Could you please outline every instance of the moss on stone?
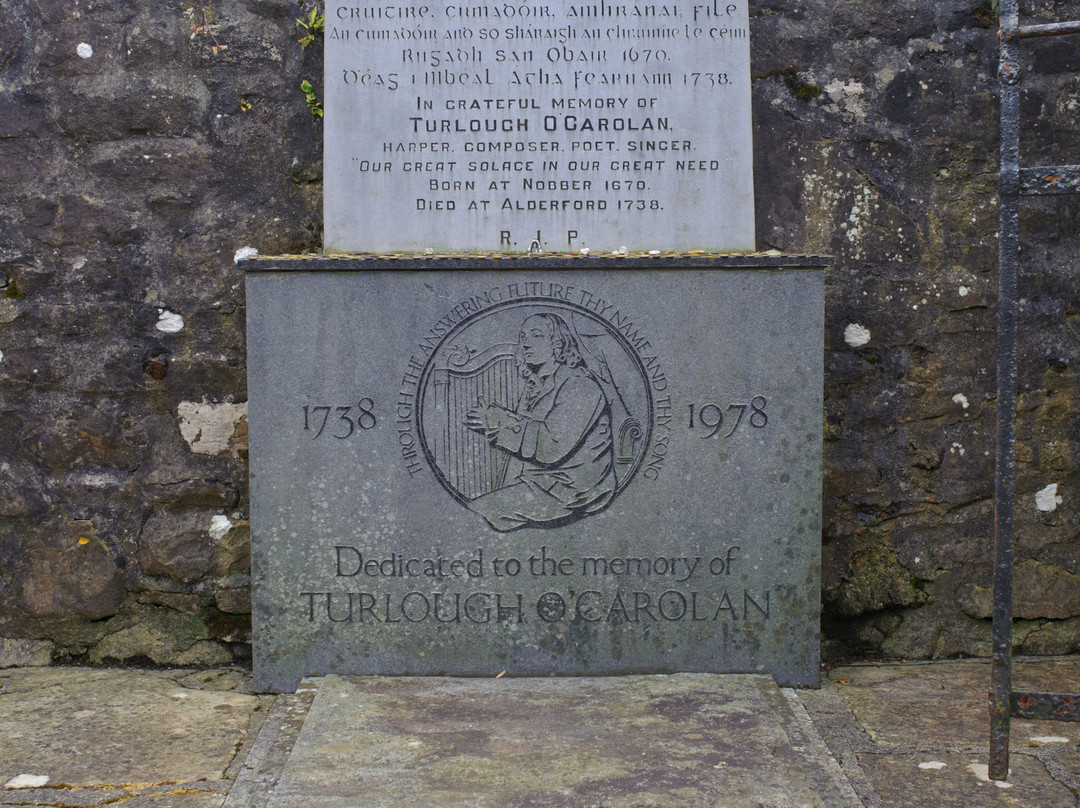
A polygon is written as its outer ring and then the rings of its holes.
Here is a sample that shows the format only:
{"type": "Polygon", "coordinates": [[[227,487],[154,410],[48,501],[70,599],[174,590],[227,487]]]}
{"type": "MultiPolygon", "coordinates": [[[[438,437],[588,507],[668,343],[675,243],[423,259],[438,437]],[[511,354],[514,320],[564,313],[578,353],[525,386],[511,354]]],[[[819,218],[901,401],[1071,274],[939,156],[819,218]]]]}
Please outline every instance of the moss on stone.
{"type": "Polygon", "coordinates": [[[753,77],[751,81],[756,81],[771,78],[782,78],[793,98],[803,101],[809,101],[818,97],[822,91],[819,85],[803,81],[795,67],[776,68],[753,77]]]}
{"type": "Polygon", "coordinates": [[[907,607],[923,602],[926,598],[917,585],[915,577],[899,560],[893,548],[879,541],[857,548],[850,557],[844,575],[831,600],[837,612],[842,615],[851,616],[878,611],[891,607],[907,607]]]}

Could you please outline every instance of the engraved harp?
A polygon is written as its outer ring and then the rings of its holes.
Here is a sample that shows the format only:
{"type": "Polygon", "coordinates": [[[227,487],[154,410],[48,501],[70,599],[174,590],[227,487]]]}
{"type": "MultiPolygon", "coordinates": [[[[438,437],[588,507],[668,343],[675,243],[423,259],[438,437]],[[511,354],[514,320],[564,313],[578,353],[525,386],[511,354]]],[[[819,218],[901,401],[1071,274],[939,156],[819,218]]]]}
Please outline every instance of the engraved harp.
{"type": "Polygon", "coordinates": [[[495,344],[479,353],[456,350],[448,358],[447,367],[434,369],[432,379],[434,390],[434,408],[428,440],[437,465],[447,482],[469,501],[503,486],[510,456],[503,450],[491,446],[485,435],[465,426],[464,421],[469,410],[476,407],[480,398],[512,410],[516,409],[523,383],[515,357],[516,344],[511,343],[495,344]]]}

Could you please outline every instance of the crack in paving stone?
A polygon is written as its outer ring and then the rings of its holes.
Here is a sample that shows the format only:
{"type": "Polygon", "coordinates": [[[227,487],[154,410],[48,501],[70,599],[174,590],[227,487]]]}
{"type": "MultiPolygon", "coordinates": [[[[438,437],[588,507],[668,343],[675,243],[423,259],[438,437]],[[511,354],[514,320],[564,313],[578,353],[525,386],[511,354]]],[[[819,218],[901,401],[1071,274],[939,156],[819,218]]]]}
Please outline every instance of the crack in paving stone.
{"type": "Polygon", "coordinates": [[[153,784],[97,784],[80,786],[62,783],[45,785],[26,790],[38,794],[46,790],[73,793],[112,791],[123,792],[106,798],[85,802],[74,802],[57,800],[45,801],[31,799],[18,801],[2,800],[0,804],[14,806],[33,806],[43,808],[94,808],[119,805],[137,798],[192,796],[206,795],[221,796],[228,784],[222,784],[225,788],[214,786],[208,783],[208,787],[201,788],[176,782],[164,782],[153,784]],[[166,786],[177,786],[173,788],[162,788],[166,786]]]}

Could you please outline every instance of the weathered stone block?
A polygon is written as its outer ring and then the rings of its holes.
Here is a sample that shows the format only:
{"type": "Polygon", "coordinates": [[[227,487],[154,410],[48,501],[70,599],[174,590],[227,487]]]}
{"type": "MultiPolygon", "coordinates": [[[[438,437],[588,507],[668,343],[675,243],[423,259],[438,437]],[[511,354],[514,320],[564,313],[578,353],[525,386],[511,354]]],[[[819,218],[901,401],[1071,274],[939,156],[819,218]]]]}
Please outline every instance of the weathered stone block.
{"type": "Polygon", "coordinates": [[[90,166],[96,174],[109,176],[117,191],[154,187],[157,194],[170,187],[189,189],[196,183],[204,183],[214,179],[216,175],[209,151],[198,139],[178,136],[174,137],[150,138],[133,135],[125,138],[122,133],[108,142],[94,145],[89,152],[90,166]]]}
{"type": "MultiPolygon", "coordinates": [[[[39,468],[25,463],[5,464],[1,478],[5,494],[0,500],[0,516],[11,517],[22,517],[41,516],[48,512],[51,504],[45,476],[39,468]]],[[[0,429],[4,428],[4,423],[0,419],[0,429]]]]}
{"type": "MultiPolygon", "coordinates": [[[[160,428],[161,442],[151,448],[149,458],[140,468],[137,474],[140,489],[149,501],[163,505],[173,504],[201,510],[234,508],[242,495],[242,477],[244,468],[231,458],[213,457],[193,454],[181,438],[174,415],[153,419],[166,424],[160,428]]],[[[207,532],[209,528],[209,515],[205,519],[207,532]]]]}
{"type": "MultiPolygon", "coordinates": [[[[148,659],[157,664],[198,664],[193,660],[211,648],[204,643],[208,632],[201,614],[185,614],[172,609],[152,606],[140,606],[126,611],[106,623],[104,636],[89,652],[89,661],[96,662],[121,661],[140,658],[148,659]]],[[[222,664],[222,657],[214,650],[209,653],[215,659],[207,664],[222,664]]]]}
{"type": "MultiPolygon", "coordinates": [[[[89,143],[118,140],[130,135],[157,137],[184,137],[205,126],[209,92],[202,82],[166,72],[147,74],[109,72],[103,75],[86,76],[73,82],[61,100],[55,118],[57,126],[68,136],[89,143]]],[[[144,163],[145,169],[154,169],[144,163]]]]}
{"type": "Polygon", "coordinates": [[[76,614],[90,620],[98,620],[116,614],[125,596],[125,576],[107,545],[99,536],[90,522],[50,522],[44,532],[44,541],[36,542],[32,549],[25,545],[15,576],[15,585],[20,595],[19,606],[34,618],[65,617],[76,614]]]}
{"type": "Polygon", "coordinates": [[[1075,653],[1080,645],[1080,618],[1071,618],[1066,620],[1051,622],[1040,622],[1025,632],[1017,650],[1018,653],[1036,655],[1062,655],[1075,653]]]}
{"type": "Polygon", "coordinates": [[[896,606],[910,606],[921,601],[923,597],[915,587],[913,578],[908,570],[899,563],[895,551],[885,544],[874,542],[855,550],[848,560],[848,567],[831,600],[840,615],[852,616],[896,606]]]}
{"type": "Polygon", "coordinates": [[[35,423],[29,423],[24,437],[27,449],[45,466],[52,469],[67,469],[84,466],[98,466],[124,470],[129,472],[139,465],[144,456],[140,426],[126,417],[117,402],[101,402],[101,406],[83,406],[69,414],[42,418],[35,423]]]}
{"type": "Polygon", "coordinates": [[[214,569],[214,557],[207,550],[212,515],[205,512],[188,512],[180,513],[158,512],[151,515],[144,525],[139,537],[139,550],[137,555],[143,574],[165,576],[179,581],[190,582],[200,579],[214,569]]]}
{"type": "Polygon", "coordinates": [[[52,658],[53,643],[48,640],[16,639],[0,638],[0,669],[14,667],[35,667],[49,665],[52,658]]]}
{"type": "Polygon", "coordinates": [[[208,599],[204,596],[200,595],[175,592],[148,591],[141,593],[138,597],[138,602],[142,604],[164,606],[182,613],[196,614],[205,607],[208,599]]]}
{"type": "Polygon", "coordinates": [[[245,615],[251,612],[251,595],[250,586],[242,588],[217,588],[215,595],[216,605],[222,612],[245,615]]]}
{"type": "MultiPolygon", "coordinates": [[[[1019,562],[1014,567],[1014,614],[1017,618],[1029,620],[1043,618],[1062,620],[1080,616],[1080,576],[1055,565],[1033,560],[1019,562]]],[[[965,613],[978,618],[991,618],[993,611],[993,586],[970,583],[958,590],[958,599],[965,613]]]]}

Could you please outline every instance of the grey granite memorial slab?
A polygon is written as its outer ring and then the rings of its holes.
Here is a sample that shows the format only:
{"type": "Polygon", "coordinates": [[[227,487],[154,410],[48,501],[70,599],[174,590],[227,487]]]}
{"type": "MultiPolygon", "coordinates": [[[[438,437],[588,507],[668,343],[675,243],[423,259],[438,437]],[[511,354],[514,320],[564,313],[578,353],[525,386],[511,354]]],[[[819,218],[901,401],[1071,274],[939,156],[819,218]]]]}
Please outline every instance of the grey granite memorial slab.
{"type": "Polygon", "coordinates": [[[748,5],[745,0],[705,0],[693,3],[575,2],[534,0],[460,4],[453,0],[418,0],[392,5],[364,6],[337,1],[325,6],[324,207],[325,252],[448,251],[527,251],[534,240],[543,250],[690,249],[753,251],[754,235],[748,5]]]}
{"type": "Polygon", "coordinates": [[[823,291],[821,260],[701,256],[681,259],[569,260],[558,259],[249,261],[247,292],[255,678],[259,690],[293,690],[304,675],[333,673],[494,675],[649,673],[682,671],[771,673],[784,685],[816,684],[818,660],[823,291]]]}
{"type": "Polygon", "coordinates": [[[350,808],[361,804],[375,808],[467,805],[476,808],[675,808],[685,806],[839,808],[856,804],[845,798],[841,778],[807,721],[802,725],[774,682],[766,676],[689,676],[546,679],[454,679],[367,677],[313,679],[317,694],[300,735],[267,804],[268,808],[350,808]]]}

